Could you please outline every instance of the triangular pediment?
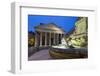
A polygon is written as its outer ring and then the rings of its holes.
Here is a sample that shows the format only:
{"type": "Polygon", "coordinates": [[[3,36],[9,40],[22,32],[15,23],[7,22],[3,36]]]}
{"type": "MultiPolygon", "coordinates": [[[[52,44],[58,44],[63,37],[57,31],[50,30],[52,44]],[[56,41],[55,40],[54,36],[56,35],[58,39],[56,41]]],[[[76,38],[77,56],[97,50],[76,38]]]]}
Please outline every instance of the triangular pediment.
{"type": "Polygon", "coordinates": [[[50,24],[42,24],[35,27],[36,29],[45,30],[52,31],[56,31],[64,33],[65,32],[62,28],[57,26],[57,25],[53,23],[48,23],[50,24]]]}

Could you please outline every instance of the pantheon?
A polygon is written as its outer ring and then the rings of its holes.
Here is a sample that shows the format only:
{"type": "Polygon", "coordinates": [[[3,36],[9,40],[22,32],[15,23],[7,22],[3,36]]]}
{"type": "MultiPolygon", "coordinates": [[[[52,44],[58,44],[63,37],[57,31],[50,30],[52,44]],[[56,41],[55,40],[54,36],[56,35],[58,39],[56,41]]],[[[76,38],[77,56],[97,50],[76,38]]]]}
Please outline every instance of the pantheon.
{"type": "Polygon", "coordinates": [[[65,32],[62,28],[57,25],[53,23],[43,24],[45,23],[41,23],[33,28],[35,28],[35,47],[48,47],[49,46],[61,44],[61,39],[65,36],[65,32]]]}

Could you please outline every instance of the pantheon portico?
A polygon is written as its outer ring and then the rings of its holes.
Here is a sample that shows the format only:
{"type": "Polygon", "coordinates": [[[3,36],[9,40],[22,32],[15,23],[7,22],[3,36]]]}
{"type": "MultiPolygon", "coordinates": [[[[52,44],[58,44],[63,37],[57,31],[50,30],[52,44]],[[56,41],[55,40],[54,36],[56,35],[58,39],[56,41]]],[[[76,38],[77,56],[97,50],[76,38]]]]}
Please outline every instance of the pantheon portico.
{"type": "Polygon", "coordinates": [[[61,40],[64,36],[65,33],[63,29],[59,27],[55,24],[54,23],[50,23],[48,24],[41,24],[35,27],[35,47],[38,47],[36,46],[41,47],[45,47],[55,45],[61,44],[61,40]]]}

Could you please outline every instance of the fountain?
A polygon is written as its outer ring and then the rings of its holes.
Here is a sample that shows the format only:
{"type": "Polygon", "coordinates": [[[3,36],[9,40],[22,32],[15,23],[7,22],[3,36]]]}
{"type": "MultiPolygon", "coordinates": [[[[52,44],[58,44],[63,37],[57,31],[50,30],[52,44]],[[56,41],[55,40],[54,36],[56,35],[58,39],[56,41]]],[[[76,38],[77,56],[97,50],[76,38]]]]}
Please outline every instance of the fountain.
{"type": "Polygon", "coordinates": [[[62,43],[56,46],[52,46],[52,48],[60,48],[64,49],[69,48],[67,43],[64,38],[62,38],[61,42],[62,43]]]}

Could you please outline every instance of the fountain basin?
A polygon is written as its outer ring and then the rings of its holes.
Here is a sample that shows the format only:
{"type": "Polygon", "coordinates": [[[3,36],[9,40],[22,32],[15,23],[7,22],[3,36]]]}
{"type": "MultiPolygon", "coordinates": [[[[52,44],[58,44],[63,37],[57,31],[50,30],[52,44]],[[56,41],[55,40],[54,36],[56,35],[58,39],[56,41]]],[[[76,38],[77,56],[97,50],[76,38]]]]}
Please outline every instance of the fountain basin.
{"type": "Polygon", "coordinates": [[[87,48],[56,48],[52,47],[49,49],[49,53],[52,58],[57,59],[69,59],[82,58],[88,58],[88,53],[87,48]]]}

